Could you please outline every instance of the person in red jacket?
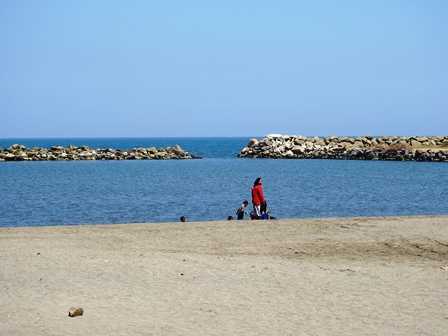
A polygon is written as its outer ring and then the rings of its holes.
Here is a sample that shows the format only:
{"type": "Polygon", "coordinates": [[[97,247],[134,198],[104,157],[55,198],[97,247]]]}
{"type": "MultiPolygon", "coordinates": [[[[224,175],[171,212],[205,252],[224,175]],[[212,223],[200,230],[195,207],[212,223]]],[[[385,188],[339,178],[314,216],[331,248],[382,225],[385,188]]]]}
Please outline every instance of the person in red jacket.
{"type": "Polygon", "coordinates": [[[255,215],[259,218],[261,218],[261,205],[265,203],[265,201],[262,184],[261,179],[261,177],[258,177],[255,181],[252,190],[252,202],[254,210],[255,215]]]}

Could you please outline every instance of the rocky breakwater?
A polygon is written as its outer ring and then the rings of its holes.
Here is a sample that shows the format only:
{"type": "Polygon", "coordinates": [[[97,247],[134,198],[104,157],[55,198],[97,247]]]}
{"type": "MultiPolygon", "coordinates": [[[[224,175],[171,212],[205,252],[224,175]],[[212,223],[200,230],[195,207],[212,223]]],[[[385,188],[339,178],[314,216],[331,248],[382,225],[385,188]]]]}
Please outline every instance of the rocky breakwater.
{"type": "Polygon", "coordinates": [[[251,139],[247,146],[243,148],[238,156],[242,158],[263,158],[286,159],[329,159],[352,160],[389,160],[402,161],[406,160],[421,161],[429,161],[448,162],[448,136],[414,137],[400,137],[396,136],[378,137],[372,137],[368,136],[360,137],[312,137],[277,135],[269,135],[260,140],[256,139],[251,139]]]}
{"type": "Polygon", "coordinates": [[[185,151],[179,146],[163,148],[134,148],[129,150],[111,149],[93,149],[86,146],[70,146],[66,147],[58,146],[54,146],[50,148],[42,148],[38,147],[28,148],[19,144],[15,144],[6,149],[0,149],[0,161],[43,161],[52,160],[56,161],[79,160],[150,160],[191,159],[198,158],[185,151]]]}

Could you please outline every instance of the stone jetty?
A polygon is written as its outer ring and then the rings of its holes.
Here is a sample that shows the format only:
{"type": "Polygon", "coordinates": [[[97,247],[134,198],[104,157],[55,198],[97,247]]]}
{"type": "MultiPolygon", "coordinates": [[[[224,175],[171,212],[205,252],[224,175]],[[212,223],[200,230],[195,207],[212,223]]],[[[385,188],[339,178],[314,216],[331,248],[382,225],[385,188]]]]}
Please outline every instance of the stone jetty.
{"type": "Polygon", "coordinates": [[[269,135],[260,140],[256,139],[251,139],[245,148],[242,149],[238,156],[242,158],[262,158],[285,159],[328,159],[351,160],[383,160],[406,161],[427,161],[448,162],[448,136],[424,136],[404,137],[394,136],[374,137],[370,136],[356,137],[310,137],[281,135],[276,134],[269,135]]]}
{"type": "Polygon", "coordinates": [[[6,149],[0,149],[0,161],[44,161],[51,160],[55,161],[80,160],[149,160],[192,159],[199,158],[185,151],[178,145],[173,147],[159,148],[152,147],[148,148],[135,148],[127,150],[115,149],[110,148],[104,149],[93,149],[86,146],[71,146],[65,147],[59,146],[55,146],[48,148],[35,147],[29,148],[19,144],[15,144],[6,149]]]}

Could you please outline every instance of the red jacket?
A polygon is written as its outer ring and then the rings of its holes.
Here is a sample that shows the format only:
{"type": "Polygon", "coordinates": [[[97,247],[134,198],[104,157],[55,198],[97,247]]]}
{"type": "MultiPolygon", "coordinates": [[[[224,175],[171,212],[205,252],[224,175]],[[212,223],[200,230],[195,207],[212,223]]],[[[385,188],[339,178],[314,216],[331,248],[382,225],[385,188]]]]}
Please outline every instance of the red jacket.
{"type": "Polygon", "coordinates": [[[252,203],[255,205],[259,205],[266,201],[265,200],[263,192],[262,184],[260,183],[252,188],[252,203]]]}

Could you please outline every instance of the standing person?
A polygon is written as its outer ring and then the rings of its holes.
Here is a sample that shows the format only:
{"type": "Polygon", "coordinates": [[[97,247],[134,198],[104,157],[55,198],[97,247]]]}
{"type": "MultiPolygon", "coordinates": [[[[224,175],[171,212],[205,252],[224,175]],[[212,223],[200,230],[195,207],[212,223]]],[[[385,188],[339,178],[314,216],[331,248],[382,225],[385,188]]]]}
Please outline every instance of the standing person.
{"type": "Polygon", "coordinates": [[[237,216],[237,220],[244,220],[245,210],[248,205],[248,201],[246,200],[245,199],[242,203],[242,205],[237,209],[236,214],[237,216]]]}
{"type": "Polygon", "coordinates": [[[252,202],[254,210],[255,215],[260,219],[261,217],[261,204],[265,203],[265,201],[262,184],[261,177],[258,177],[255,181],[252,190],[252,202]]]}

